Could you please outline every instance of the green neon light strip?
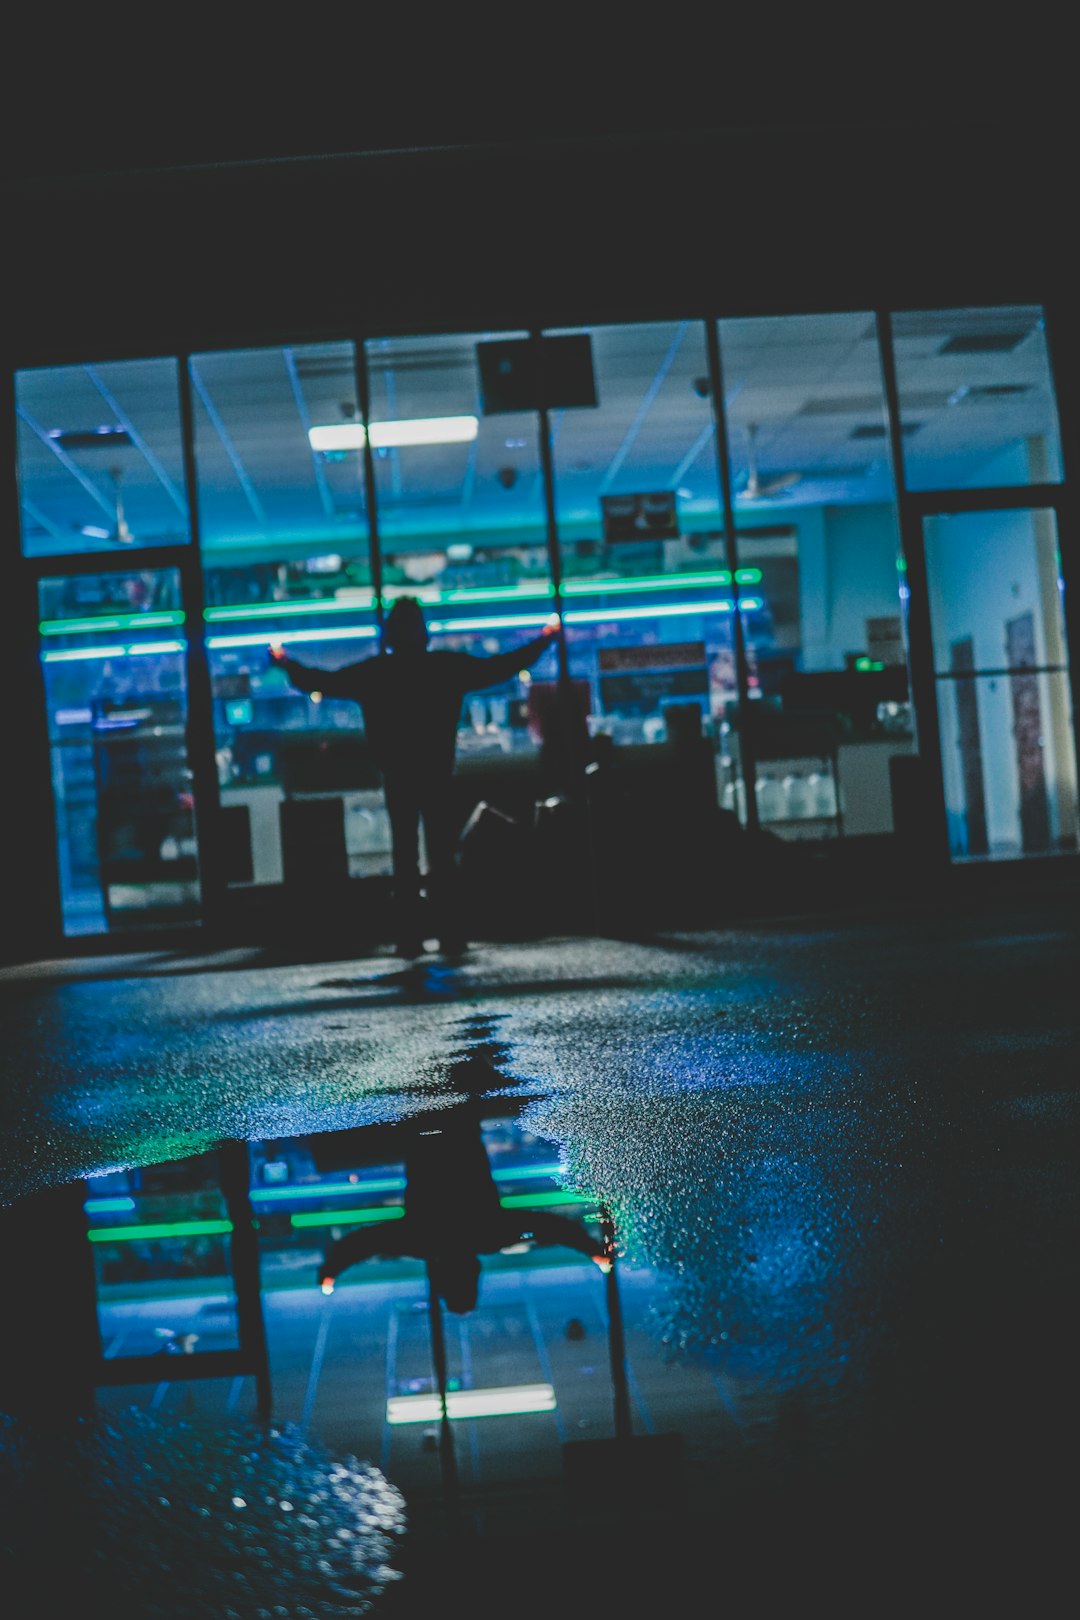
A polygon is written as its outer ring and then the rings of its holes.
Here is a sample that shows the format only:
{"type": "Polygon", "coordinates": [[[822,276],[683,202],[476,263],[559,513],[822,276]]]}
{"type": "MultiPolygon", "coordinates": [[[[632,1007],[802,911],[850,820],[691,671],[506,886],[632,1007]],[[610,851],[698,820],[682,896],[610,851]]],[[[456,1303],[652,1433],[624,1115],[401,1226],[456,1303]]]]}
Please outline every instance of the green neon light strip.
{"type": "Polygon", "coordinates": [[[39,623],[39,634],[46,636],[145,629],[182,625],[185,621],[185,614],[181,611],[160,611],[141,613],[66,619],[46,619],[39,623]]]}
{"type": "MultiPolygon", "coordinates": [[[[492,1416],[555,1411],[557,1403],[553,1387],[547,1383],[486,1389],[450,1391],[446,1398],[447,1418],[455,1420],[492,1416]]],[[[439,1421],[441,1414],[441,1404],[438,1396],[425,1394],[389,1398],[386,1404],[386,1420],[392,1425],[439,1421]]]]}
{"type": "Polygon", "coordinates": [[[230,1234],[233,1230],[233,1223],[227,1219],[134,1224],[118,1227],[96,1228],[88,1232],[89,1241],[97,1243],[156,1239],[185,1236],[230,1234]]]}
{"type": "Polygon", "coordinates": [[[290,1224],[294,1229],[381,1223],[403,1218],[405,1212],[402,1206],[369,1209],[305,1212],[293,1214],[290,1218],[290,1224]]]}
{"type": "MultiPolygon", "coordinates": [[[[563,581],[563,596],[574,596],[700,588],[731,585],[731,572],[726,570],[608,579],[580,578],[563,581]]],[[[206,608],[203,615],[207,622],[241,621],[256,618],[372,611],[375,604],[374,591],[358,591],[346,599],[253,604],[246,607],[206,608]]],[[[425,605],[457,605],[542,600],[550,600],[555,592],[549,582],[520,586],[443,590],[431,587],[390,587],[383,590],[384,599],[392,600],[401,595],[413,595],[425,605]]],[[[743,568],[735,571],[738,584],[758,584],[762,579],[761,569],[743,568]]]]}

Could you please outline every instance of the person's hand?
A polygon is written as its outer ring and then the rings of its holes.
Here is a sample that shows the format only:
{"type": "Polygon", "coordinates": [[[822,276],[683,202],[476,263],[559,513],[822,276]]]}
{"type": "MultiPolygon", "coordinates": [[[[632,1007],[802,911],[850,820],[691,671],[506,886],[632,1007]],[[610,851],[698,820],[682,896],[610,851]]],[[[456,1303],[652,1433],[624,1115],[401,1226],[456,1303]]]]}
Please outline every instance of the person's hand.
{"type": "Polygon", "coordinates": [[[271,643],[269,647],[268,654],[269,661],[273,664],[279,665],[285,661],[286,655],[283,646],[279,643],[271,643]]]}
{"type": "Polygon", "coordinates": [[[548,637],[556,634],[559,630],[561,621],[559,613],[554,613],[550,615],[542,629],[541,634],[548,637]]]}

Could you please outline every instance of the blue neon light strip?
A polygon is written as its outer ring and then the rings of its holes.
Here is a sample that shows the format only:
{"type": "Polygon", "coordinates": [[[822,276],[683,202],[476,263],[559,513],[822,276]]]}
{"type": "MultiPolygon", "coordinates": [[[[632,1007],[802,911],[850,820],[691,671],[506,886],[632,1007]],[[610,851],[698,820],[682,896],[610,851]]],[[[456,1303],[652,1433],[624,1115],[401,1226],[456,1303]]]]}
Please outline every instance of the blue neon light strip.
{"type": "Polygon", "coordinates": [[[206,638],[206,645],[211,651],[248,646],[267,646],[298,642],[316,642],[367,639],[374,639],[378,633],[374,626],[346,626],[322,630],[302,630],[285,632],[211,636],[206,638]]]}
{"type": "Polygon", "coordinates": [[[101,646],[46,650],[41,653],[42,662],[88,661],[184,652],[185,642],[178,640],[164,641],[129,644],[114,644],[101,646]]]}
{"type": "Polygon", "coordinates": [[[253,1202],[290,1201],[356,1194],[380,1193],[403,1190],[406,1185],[405,1177],[395,1177],[363,1182],[345,1182],[287,1185],[252,1189],[250,1196],[253,1202]]]}

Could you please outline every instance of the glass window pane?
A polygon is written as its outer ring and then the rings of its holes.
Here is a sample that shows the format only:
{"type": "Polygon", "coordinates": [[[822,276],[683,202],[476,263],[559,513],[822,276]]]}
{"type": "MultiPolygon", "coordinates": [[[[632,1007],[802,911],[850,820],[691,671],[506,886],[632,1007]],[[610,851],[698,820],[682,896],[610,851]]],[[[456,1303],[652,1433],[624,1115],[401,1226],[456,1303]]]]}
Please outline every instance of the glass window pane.
{"type": "Polygon", "coordinates": [[[268,664],[268,648],[275,641],[297,658],[330,668],[353,661],[374,647],[376,634],[354,345],[336,342],[198,355],[192,358],[197,478],[206,596],[205,617],[213,687],[216,756],[226,832],[228,877],[237,888],[280,882],[284,875],[280,812],[287,793],[338,793],[343,799],[347,866],[357,876],[388,866],[389,838],[373,768],[365,756],[361,718],[355,703],[304,695],[268,664]]]}
{"type": "Polygon", "coordinates": [[[1042,510],[933,515],[924,526],[950,844],[954,859],[1007,858],[1077,849],[1077,774],[1056,527],[1052,513],[1042,510]]]}
{"type": "MultiPolygon", "coordinates": [[[[90,1180],[85,1208],[95,1264],[99,1326],[106,1359],[160,1354],[164,1360],[172,1355],[239,1349],[237,1312],[230,1257],[231,1222],[221,1189],[217,1156],[210,1155],[102,1175],[90,1180]]],[[[163,1364],[163,1379],[170,1369],[163,1364]]]]}
{"type": "Polygon", "coordinates": [[[892,316],[906,483],[911,490],[1018,486],[1062,480],[1059,430],[1041,307],[1037,306],[1004,306],[900,313],[892,316]]]}
{"type": "Polygon", "coordinates": [[[184,473],[176,360],[164,358],[26,370],[16,376],[19,483],[23,553],[29,557],[92,552],[116,554],[128,546],[161,546],[187,542],[190,535],[184,473]]]}
{"type": "MultiPolygon", "coordinates": [[[[731,812],[745,810],[734,736],[725,714],[736,694],[732,587],[723,532],[704,327],[700,322],[684,321],[589,328],[595,378],[595,405],[551,410],[556,504],[570,673],[578,688],[599,757],[672,772],[676,762],[666,745],[706,737],[715,768],[695,780],[731,812]]],[[[673,805],[687,794],[672,778],[666,800],[673,805]]],[[[684,836],[688,836],[693,805],[688,800],[682,810],[684,836]]],[[[643,780],[639,805],[650,797],[643,780]]]]}
{"type": "MultiPolygon", "coordinates": [[[[536,635],[551,613],[552,592],[546,545],[546,521],[536,412],[493,409],[493,396],[484,401],[481,384],[482,345],[524,339],[525,333],[475,333],[372,341],[367,346],[371,401],[371,422],[385,601],[412,594],[424,605],[433,647],[486,655],[507,651],[536,635]]],[[[536,753],[539,734],[528,681],[516,675],[495,687],[470,694],[464,702],[458,736],[458,775],[481,781],[536,753]]]]}
{"type": "Polygon", "coordinates": [[[56,805],[64,928],[68,935],[101,932],[123,926],[184,921],[198,915],[199,889],[190,773],[186,750],[185,628],[176,568],[50,578],[39,584],[41,655],[44,668],[54,795],[56,805]]]}
{"type": "Polygon", "coordinates": [[[784,837],[815,837],[892,832],[889,757],[912,749],[898,553],[899,531],[888,447],[886,408],[875,321],[867,312],[721,321],[719,325],[740,568],[758,575],[742,597],[758,768],[757,795],[760,819],[784,837]]]}

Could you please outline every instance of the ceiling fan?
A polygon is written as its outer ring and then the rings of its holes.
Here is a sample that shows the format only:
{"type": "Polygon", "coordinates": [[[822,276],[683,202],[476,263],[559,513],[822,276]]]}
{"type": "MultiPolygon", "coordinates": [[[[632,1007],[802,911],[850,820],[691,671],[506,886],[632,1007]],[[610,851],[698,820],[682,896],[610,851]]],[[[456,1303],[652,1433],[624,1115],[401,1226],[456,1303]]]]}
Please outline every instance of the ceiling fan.
{"type": "Polygon", "coordinates": [[[746,458],[747,468],[736,491],[736,498],[745,501],[770,499],[785,492],[800,480],[801,474],[796,471],[789,471],[763,477],[758,474],[755,447],[758,426],[749,422],[746,426],[747,440],[746,458]]]}
{"type": "Polygon", "coordinates": [[[136,538],[130,529],[125,518],[121,496],[120,487],[122,476],[122,468],[113,466],[110,470],[114,490],[115,512],[114,525],[108,537],[113,543],[133,544],[136,538]]]}

